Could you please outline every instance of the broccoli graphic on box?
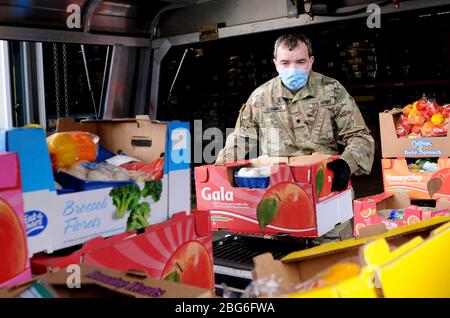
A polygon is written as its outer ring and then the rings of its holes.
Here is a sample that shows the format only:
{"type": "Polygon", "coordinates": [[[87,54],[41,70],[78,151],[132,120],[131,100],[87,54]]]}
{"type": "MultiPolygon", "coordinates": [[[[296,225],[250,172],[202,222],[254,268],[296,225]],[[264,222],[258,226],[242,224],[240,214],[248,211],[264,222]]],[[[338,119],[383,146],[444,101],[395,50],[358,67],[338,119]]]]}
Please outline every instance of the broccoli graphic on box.
{"type": "Polygon", "coordinates": [[[123,218],[129,212],[127,223],[127,231],[131,231],[149,226],[148,219],[151,214],[150,204],[147,202],[138,202],[143,198],[151,197],[154,202],[158,202],[160,200],[162,189],[162,180],[152,180],[144,184],[144,188],[141,191],[138,185],[134,183],[133,184],[114,188],[109,193],[113,201],[114,206],[116,206],[116,214],[118,218],[123,218]]]}

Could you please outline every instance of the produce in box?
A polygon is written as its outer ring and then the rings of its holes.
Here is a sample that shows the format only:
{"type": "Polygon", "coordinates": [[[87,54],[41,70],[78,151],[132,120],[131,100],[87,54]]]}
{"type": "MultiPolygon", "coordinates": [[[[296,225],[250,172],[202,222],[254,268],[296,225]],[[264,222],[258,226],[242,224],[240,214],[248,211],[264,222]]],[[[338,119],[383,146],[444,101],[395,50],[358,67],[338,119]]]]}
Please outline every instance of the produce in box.
{"type": "Polygon", "coordinates": [[[402,114],[396,124],[396,132],[398,137],[416,138],[419,137],[438,137],[447,135],[450,110],[450,106],[449,104],[441,106],[433,99],[429,99],[424,96],[423,98],[411,104],[406,105],[402,110],[402,114]]]}

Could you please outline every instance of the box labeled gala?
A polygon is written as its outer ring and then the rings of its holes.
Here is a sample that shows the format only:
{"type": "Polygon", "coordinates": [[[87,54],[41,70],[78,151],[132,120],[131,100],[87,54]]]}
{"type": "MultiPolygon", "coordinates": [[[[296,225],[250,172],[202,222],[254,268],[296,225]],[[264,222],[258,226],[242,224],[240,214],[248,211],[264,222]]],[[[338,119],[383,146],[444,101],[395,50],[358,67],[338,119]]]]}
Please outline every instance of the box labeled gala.
{"type": "Polygon", "coordinates": [[[282,233],[300,237],[318,237],[333,229],[336,225],[351,218],[353,214],[351,203],[351,188],[341,192],[332,192],[331,188],[333,177],[332,171],[327,168],[326,164],[337,157],[315,154],[310,156],[303,156],[287,158],[279,158],[261,157],[247,161],[227,163],[223,165],[207,165],[195,168],[195,177],[197,201],[197,207],[202,210],[209,210],[212,218],[212,228],[216,230],[225,229],[239,233],[261,234],[276,235],[282,233]],[[263,175],[253,176],[257,173],[253,169],[259,169],[263,175]],[[251,169],[243,171],[252,177],[240,172],[244,169],[251,169]]]}

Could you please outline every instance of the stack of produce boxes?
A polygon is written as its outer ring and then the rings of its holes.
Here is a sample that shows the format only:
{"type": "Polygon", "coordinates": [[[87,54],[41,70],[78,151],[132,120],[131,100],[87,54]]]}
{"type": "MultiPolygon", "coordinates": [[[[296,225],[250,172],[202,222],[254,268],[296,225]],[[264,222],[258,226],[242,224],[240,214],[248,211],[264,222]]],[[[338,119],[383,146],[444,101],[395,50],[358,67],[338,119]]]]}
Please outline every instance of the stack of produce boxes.
{"type": "MultiPolygon", "coordinates": [[[[208,212],[190,214],[190,140],[188,123],[151,121],[148,117],[76,122],[68,118],[58,121],[57,132],[47,137],[42,128],[18,128],[0,131],[0,151],[16,152],[18,157],[0,157],[3,169],[2,176],[6,173],[15,173],[12,177],[2,178],[11,183],[0,183],[0,198],[5,186],[13,202],[8,205],[13,208],[17,205],[16,216],[26,224],[23,230],[18,226],[15,235],[23,238],[14,240],[14,253],[22,257],[18,270],[0,281],[8,280],[18,275],[29,275],[29,257],[36,256],[31,260],[34,265],[42,258],[49,262],[52,268],[80,262],[76,257],[70,257],[70,262],[53,266],[53,260],[60,260],[61,255],[68,254],[63,249],[85,244],[75,255],[82,254],[85,260],[91,257],[96,266],[126,271],[130,269],[141,270],[156,278],[213,288],[211,232],[208,212]],[[20,166],[20,176],[18,168],[14,170],[10,166],[20,166]],[[20,187],[21,183],[23,190],[23,205],[20,187]]],[[[1,208],[0,216],[10,223],[11,211],[1,208]]]]}
{"type": "Polygon", "coordinates": [[[448,214],[448,200],[450,196],[450,169],[450,138],[447,134],[450,109],[450,105],[440,106],[435,100],[423,98],[400,109],[389,110],[379,114],[382,152],[382,172],[385,193],[361,199],[355,200],[354,205],[355,236],[359,236],[361,229],[373,224],[384,223],[387,228],[391,229],[408,224],[416,223],[420,220],[435,216],[448,214]],[[435,208],[431,209],[411,204],[411,200],[437,200],[435,208]]]}
{"type": "Polygon", "coordinates": [[[424,97],[400,110],[391,110],[380,114],[380,129],[382,148],[382,160],[383,178],[385,191],[391,192],[396,191],[408,191],[410,198],[414,200],[428,200],[450,196],[450,178],[446,178],[450,173],[450,137],[447,133],[450,110],[450,105],[441,106],[433,100],[424,97]]]}

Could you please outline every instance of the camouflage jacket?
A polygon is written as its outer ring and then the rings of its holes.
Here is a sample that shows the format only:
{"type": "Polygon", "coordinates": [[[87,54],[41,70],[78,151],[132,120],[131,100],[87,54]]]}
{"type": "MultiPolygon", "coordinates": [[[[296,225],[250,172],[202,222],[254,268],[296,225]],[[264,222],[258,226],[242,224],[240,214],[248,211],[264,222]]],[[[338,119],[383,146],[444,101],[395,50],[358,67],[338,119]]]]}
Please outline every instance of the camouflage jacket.
{"type": "Polygon", "coordinates": [[[307,84],[298,91],[295,95],[284,86],[278,76],[257,88],[242,107],[233,133],[228,136],[224,148],[219,152],[216,162],[233,161],[252,150],[251,144],[256,145],[259,140],[259,155],[266,154],[270,156],[288,156],[307,155],[317,152],[328,154],[338,154],[338,140],[342,140],[346,146],[341,156],[349,165],[352,173],[357,175],[370,173],[374,157],[374,141],[354,100],[340,83],[334,79],[315,72],[311,72],[307,84]]]}

